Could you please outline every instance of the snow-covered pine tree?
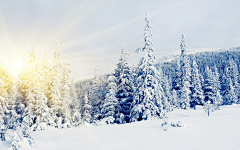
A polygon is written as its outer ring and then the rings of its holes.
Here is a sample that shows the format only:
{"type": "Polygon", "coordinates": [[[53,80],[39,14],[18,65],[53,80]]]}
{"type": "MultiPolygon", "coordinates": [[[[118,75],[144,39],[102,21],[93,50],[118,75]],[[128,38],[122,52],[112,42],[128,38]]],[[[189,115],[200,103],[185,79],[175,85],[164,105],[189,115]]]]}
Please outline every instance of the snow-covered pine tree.
{"type": "Polygon", "coordinates": [[[222,105],[223,102],[222,97],[220,93],[221,87],[219,77],[220,76],[218,72],[218,69],[215,64],[214,68],[213,77],[214,86],[216,90],[217,94],[216,92],[216,97],[214,98],[216,98],[214,102],[213,103],[214,109],[219,109],[219,106],[222,105]]]}
{"type": "Polygon", "coordinates": [[[8,90],[8,98],[7,98],[8,100],[6,105],[7,111],[8,112],[5,112],[7,119],[7,128],[12,129],[14,128],[14,122],[16,122],[16,120],[18,117],[18,116],[15,109],[16,104],[15,104],[17,96],[17,93],[16,82],[13,81],[10,86],[8,90]]]}
{"type": "Polygon", "coordinates": [[[58,128],[61,128],[61,125],[62,118],[65,114],[64,112],[63,103],[61,97],[61,88],[62,70],[62,64],[60,58],[61,55],[59,49],[60,49],[58,41],[56,41],[55,54],[54,52],[53,66],[51,69],[51,76],[50,80],[51,80],[48,93],[49,97],[48,101],[48,105],[51,109],[53,119],[57,125],[58,128]],[[60,126],[58,126],[59,124],[60,126]]]}
{"type": "Polygon", "coordinates": [[[70,105],[71,112],[72,114],[71,118],[71,122],[73,126],[78,126],[82,123],[80,111],[80,106],[79,102],[77,98],[76,89],[76,87],[73,81],[73,78],[72,78],[70,86],[70,96],[72,103],[70,105]]]}
{"type": "Polygon", "coordinates": [[[150,23],[150,17],[148,13],[145,18],[146,23],[144,35],[145,46],[143,48],[139,48],[135,51],[139,52],[141,51],[145,52],[145,55],[141,58],[138,66],[136,72],[137,78],[135,82],[136,84],[136,90],[134,93],[134,99],[130,115],[130,118],[132,122],[144,120],[149,120],[158,118],[162,117],[162,114],[163,108],[161,100],[162,100],[162,92],[163,92],[159,82],[160,80],[160,75],[159,71],[155,68],[156,56],[155,57],[153,46],[152,48],[153,43],[151,40],[152,32],[151,34],[152,26],[150,23]]]}
{"type": "Polygon", "coordinates": [[[236,94],[235,95],[235,91],[236,91],[232,81],[231,75],[229,69],[229,67],[226,67],[225,69],[225,73],[223,77],[224,77],[224,82],[222,83],[223,91],[222,89],[223,95],[223,104],[228,105],[230,105],[237,102],[238,100],[238,98],[236,94]]]}
{"type": "Polygon", "coordinates": [[[179,101],[177,93],[175,89],[173,89],[172,92],[172,102],[173,108],[180,108],[179,105],[178,101],[179,101]]]}
{"type": "Polygon", "coordinates": [[[92,117],[90,113],[91,113],[92,106],[88,104],[89,102],[88,98],[88,94],[86,91],[85,94],[83,101],[82,116],[83,123],[84,122],[90,123],[92,119],[92,117]]]}
{"type": "Polygon", "coordinates": [[[33,126],[34,130],[40,130],[47,129],[47,125],[51,119],[52,117],[49,113],[49,109],[47,105],[47,98],[44,94],[44,87],[45,87],[44,83],[45,79],[43,77],[41,60],[35,54],[35,50],[33,49],[28,58],[29,58],[23,71],[19,76],[20,78],[20,88],[22,96],[23,101],[22,101],[25,105],[31,112],[30,116],[32,120],[32,124],[29,126],[33,126]]]}
{"type": "MultiPolygon", "coordinates": [[[[131,108],[130,108],[133,101],[134,84],[133,83],[133,75],[131,69],[128,64],[127,61],[128,57],[129,59],[129,54],[126,50],[125,47],[123,47],[121,56],[120,57],[119,62],[117,65],[117,69],[116,67],[114,75],[116,78],[117,87],[116,90],[116,97],[117,97],[120,104],[121,108],[120,112],[122,113],[129,118],[128,116],[130,113],[131,108]]],[[[129,119],[125,119],[127,120],[128,123],[129,121],[129,119]]]]}
{"type": "Polygon", "coordinates": [[[0,140],[2,141],[6,141],[6,135],[5,137],[6,133],[6,127],[5,127],[3,118],[0,116],[0,140]]]}
{"type": "Polygon", "coordinates": [[[29,114],[31,114],[31,110],[26,110],[25,113],[22,118],[21,126],[21,130],[23,134],[23,137],[27,138],[28,142],[31,147],[35,147],[35,143],[33,138],[32,135],[32,128],[30,126],[32,123],[31,115],[29,114]]]}
{"type": "Polygon", "coordinates": [[[173,77],[173,78],[172,82],[173,80],[172,85],[173,89],[175,89],[177,91],[181,90],[180,89],[180,62],[179,61],[181,60],[177,59],[176,62],[175,70],[174,74],[175,74],[173,77]]]}
{"type": "Polygon", "coordinates": [[[62,73],[61,90],[61,97],[63,105],[62,108],[64,113],[63,120],[63,125],[64,123],[63,127],[70,127],[70,124],[69,124],[71,116],[70,105],[72,102],[70,95],[70,87],[69,89],[70,81],[70,70],[68,69],[69,61],[68,63],[68,58],[61,64],[63,64],[62,67],[62,73]]]}
{"type": "Polygon", "coordinates": [[[225,95],[225,99],[228,101],[226,103],[227,105],[236,104],[238,100],[237,95],[235,93],[235,87],[233,86],[232,79],[230,78],[228,78],[229,82],[228,80],[229,86],[229,90],[227,94],[225,95]]]}
{"type": "Polygon", "coordinates": [[[213,75],[214,83],[216,90],[221,90],[220,77],[218,69],[216,65],[215,64],[214,69],[213,75]]]}
{"type": "Polygon", "coordinates": [[[89,92],[89,96],[90,104],[92,107],[91,112],[92,118],[93,120],[97,120],[101,119],[101,114],[100,107],[102,102],[100,90],[101,86],[100,88],[100,82],[99,78],[98,69],[95,68],[95,72],[94,77],[92,81],[92,86],[89,92]]]}
{"type": "Polygon", "coordinates": [[[102,104],[100,108],[101,108],[102,118],[103,118],[102,121],[109,124],[109,123],[113,123],[115,119],[115,113],[118,109],[119,112],[119,104],[118,100],[116,96],[116,91],[117,87],[116,82],[116,77],[114,75],[114,71],[112,71],[109,76],[108,79],[109,84],[108,85],[106,91],[107,91],[104,102],[102,104]]]}
{"type": "Polygon", "coordinates": [[[208,113],[208,118],[209,116],[211,111],[212,113],[214,110],[213,106],[211,102],[211,101],[208,100],[208,101],[204,103],[203,109],[205,110],[205,113],[208,113]]]}
{"type": "Polygon", "coordinates": [[[220,93],[220,90],[217,90],[216,99],[213,104],[214,110],[220,109],[219,108],[219,107],[222,103],[223,102],[222,97],[220,93]]]}
{"type": "Polygon", "coordinates": [[[207,66],[205,70],[205,77],[204,86],[204,90],[205,102],[210,101],[212,103],[214,103],[216,99],[216,92],[217,92],[215,87],[214,85],[213,74],[211,69],[207,66]]]}
{"type": "Polygon", "coordinates": [[[229,63],[229,67],[228,71],[229,69],[229,74],[231,78],[233,84],[232,85],[234,89],[234,92],[237,97],[238,100],[240,98],[240,94],[239,79],[239,72],[238,67],[236,63],[233,59],[230,59],[229,63]]]}
{"type": "Polygon", "coordinates": [[[172,110],[173,109],[172,106],[173,105],[172,102],[172,96],[170,92],[169,80],[167,76],[165,77],[161,77],[163,78],[162,82],[162,86],[164,93],[162,97],[162,99],[163,109],[166,111],[164,112],[168,112],[172,110]]]}
{"type": "Polygon", "coordinates": [[[10,66],[12,63],[12,61],[10,57],[9,59],[9,63],[7,69],[8,74],[4,74],[7,75],[8,75],[8,80],[6,88],[7,95],[6,100],[6,107],[5,116],[6,124],[7,128],[12,129],[14,128],[14,123],[18,117],[16,112],[15,109],[15,104],[17,96],[17,84],[16,80],[13,76],[12,74],[12,70],[10,66]]]}
{"type": "Polygon", "coordinates": [[[202,86],[200,78],[201,75],[199,73],[198,66],[195,60],[193,60],[193,67],[191,76],[192,88],[192,92],[191,96],[190,107],[194,107],[194,109],[196,109],[196,105],[203,105],[204,103],[204,99],[202,86]]]}
{"type": "Polygon", "coordinates": [[[7,69],[8,68],[6,68],[0,64],[0,116],[4,119],[2,120],[6,120],[7,119],[6,112],[8,112],[7,107],[6,109],[7,104],[8,96],[7,90],[9,86],[11,83],[9,82],[11,78],[11,77],[7,69]]]}
{"type": "Polygon", "coordinates": [[[11,141],[12,148],[13,150],[17,150],[22,147],[22,143],[21,140],[23,136],[20,126],[18,126],[13,134],[12,143],[11,141]]]}
{"type": "Polygon", "coordinates": [[[180,106],[182,109],[186,109],[190,108],[190,104],[189,103],[191,99],[190,97],[191,91],[191,70],[188,56],[187,55],[187,47],[185,38],[184,34],[182,34],[182,38],[180,47],[181,47],[180,64],[179,76],[177,77],[181,78],[179,80],[180,83],[179,84],[180,89],[179,90],[179,94],[180,106]]]}

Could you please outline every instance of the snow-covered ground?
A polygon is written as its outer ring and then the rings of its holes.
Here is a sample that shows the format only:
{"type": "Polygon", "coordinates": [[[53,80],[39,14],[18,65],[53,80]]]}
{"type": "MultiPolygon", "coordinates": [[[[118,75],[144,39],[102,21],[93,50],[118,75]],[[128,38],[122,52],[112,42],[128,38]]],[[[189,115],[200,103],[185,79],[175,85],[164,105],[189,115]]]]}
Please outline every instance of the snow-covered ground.
{"type": "MultiPolygon", "coordinates": [[[[220,110],[210,113],[209,118],[201,107],[197,107],[197,110],[176,110],[168,114],[168,124],[162,127],[163,120],[159,120],[145,121],[127,124],[117,125],[112,125],[92,126],[67,129],[50,129],[50,130],[34,132],[33,134],[37,147],[35,148],[30,147],[25,143],[20,150],[36,149],[43,150],[122,150],[188,150],[240,150],[240,105],[233,105],[231,106],[222,106],[220,110]],[[172,127],[170,124],[179,120],[184,122],[187,126],[185,127],[172,127]],[[164,131],[165,127],[168,130],[164,131]]],[[[10,141],[0,142],[0,150],[11,150],[10,141]]]]}

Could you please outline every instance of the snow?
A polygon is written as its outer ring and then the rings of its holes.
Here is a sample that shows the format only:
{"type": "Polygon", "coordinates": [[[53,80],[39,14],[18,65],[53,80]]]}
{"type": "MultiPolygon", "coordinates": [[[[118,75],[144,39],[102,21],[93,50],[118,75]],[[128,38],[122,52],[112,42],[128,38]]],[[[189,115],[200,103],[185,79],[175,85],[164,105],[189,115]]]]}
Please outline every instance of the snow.
{"type": "MultiPolygon", "coordinates": [[[[23,147],[19,150],[32,150],[36,149],[43,150],[64,150],[68,149],[75,150],[81,149],[82,150],[102,150],[100,149],[109,150],[131,150],[135,149],[140,150],[152,149],[154,150],[158,149],[185,150],[211,150],[215,149],[220,150],[224,150],[228,149],[235,150],[239,150],[240,146],[240,105],[232,105],[228,106],[221,106],[220,109],[207,116],[202,107],[197,106],[195,110],[175,110],[167,114],[168,116],[168,124],[162,127],[163,119],[137,122],[127,124],[94,126],[83,126],[78,128],[62,129],[51,129],[43,131],[37,131],[32,133],[37,147],[33,148],[26,144],[27,141],[23,141],[23,147]],[[172,121],[175,123],[179,121],[184,122],[186,126],[182,127],[175,127],[171,126],[172,121]]],[[[5,142],[0,142],[0,150],[11,150],[9,139],[5,142]]]]}
{"type": "MultiPolygon", "coordinates": [[[[228,47],[224,48],[201,48],[191,49],[187,49],[187,54],[194,54],[204,52],[217,52],[230,51],[234,51],[239,50],[240,47],[228,47]]],[[[169,62],[177,58],[179,58],[180,55],[179,50],[174,50],[174,51],[166,53],[162,53],[158,55],[160,56],[158,60],[160,62],[169,62]]]]}

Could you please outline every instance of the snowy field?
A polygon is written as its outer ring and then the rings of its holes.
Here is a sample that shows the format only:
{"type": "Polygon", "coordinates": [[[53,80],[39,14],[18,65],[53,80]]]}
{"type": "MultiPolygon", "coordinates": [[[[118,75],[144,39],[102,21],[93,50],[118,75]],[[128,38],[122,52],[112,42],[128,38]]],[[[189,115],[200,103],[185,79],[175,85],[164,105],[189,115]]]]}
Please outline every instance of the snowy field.
{"type": "MultiPolygon", "coordinates": [[[[45,131],[34,132],[33,134],[37,147],[35,148],[29,147],[27,143],[23,144],[22,150],[34,149],[45,150],[124,150],[160,150],[158,149],[165,150],[240,150],[240,105],[233,105],[231,106],[222,106],[220,110],[211,113],[209,118],[201,107],[197,107],[197,110],[176,110],[168,114],[168,124],[162,127],[163,120],[159,120],[145,121],[127,124],[117,125],[112,125],[92,126],[67,129],[52,129],[45,131]],[[186,125],[186,127],[173,127],[169,124],[182,120],[186,125]],[[165,127],[168,130],[164,131],[165,127]]],[[[0,146],[0,150],[11,150],[10,141],[1,142],[0,146]]]]}

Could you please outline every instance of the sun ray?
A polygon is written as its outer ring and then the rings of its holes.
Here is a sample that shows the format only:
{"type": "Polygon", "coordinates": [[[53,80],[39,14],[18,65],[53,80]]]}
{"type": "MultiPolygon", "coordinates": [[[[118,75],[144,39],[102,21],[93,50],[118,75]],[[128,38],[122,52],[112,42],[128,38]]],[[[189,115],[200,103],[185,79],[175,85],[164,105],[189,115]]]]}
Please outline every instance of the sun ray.
{"type": "Polygon", "coordinates": [[[62,45],[63,49],[65,49],[73,47],[88,41],[100,36],[113,31],[126,26],[137,21],[142,20],[140,19],[144,18],[144,16],[140,16],[140,17],[135,18],[131,20],[125,22],[111,27],[103,30],[95,34],[81,37],[76,39],[73,41],[66,43],[62,45]]]}
{"type": "Polygon", "coordinates": [[[51,2],[49,2],[46,10],[42,16],[34,30],[29,39],[25,45],[24,49],[25,49],[29,48],[32,44],[33,39],[34,39],[36,34],[39,30],[39,28],[40,28],[42,24],[44,19],[46,18],[47,14],[49,14],[49,13],[51,2]]]}
{"type": "MultiPolygon", "coordinates": [[[[100,6],[100,4],[105,0],[101,0],[99,1],[98,1],[88,9],[81,14],[79,15],[74,19],[67,24],[63,27],[62,26],[61,30],[58,30],[57,33],[52,34],[52,35],[47,41],[47,42],[51,42],[57,40],[55,39],[59,39],[60,36],[65,34],[77,24],[84,16],[90,13],[99,6],[100,6]]],[[[79,10],[78,8],[77,10],[79,10]]]]}
{"type": "Polygon", "coordinates": [[[10,34],[9,33],[8,26],[6,20],[4,16],[4,14],[1,7],[0,5],[0,28],[6,41],[7,46],[10,51],[12,49],[12,45],[11,41],[12,43],[12,38],[10,34]]]}

